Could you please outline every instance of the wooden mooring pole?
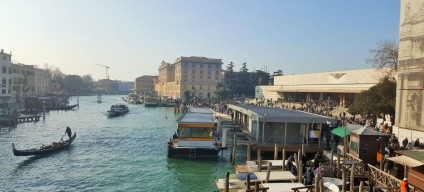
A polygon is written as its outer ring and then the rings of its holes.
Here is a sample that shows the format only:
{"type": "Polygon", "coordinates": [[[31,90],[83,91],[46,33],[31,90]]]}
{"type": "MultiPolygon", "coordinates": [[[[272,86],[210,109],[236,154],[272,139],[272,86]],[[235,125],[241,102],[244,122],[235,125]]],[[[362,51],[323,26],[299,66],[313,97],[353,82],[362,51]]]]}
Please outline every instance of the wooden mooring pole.
{"type": "Polygon", "coordinates": [[[314,191],[317,192],[319,191],[319,179],[318,174],[315,174],[314,183],[314,191]]]}
{"type": "Polygon", "coordinates": [[[278,144],[275,144],[274,147],[274,160],[277,160],[278,156],[278,144]]]}
{"type": "Polygon", "coordinates": [[[250,161],[251,159],[251,147],[249,142],[247,145],[247,161],[250,161]]]}
{"type": "Polygon", "coordinates": [[[337,154],[337,160],[336,164],[337,162],[336,171],[336,177],[339,178],[340,176],[340,154],[337,154]]]}
{"type": "Polygon", "coordinates": [[[225,192],[229,192],[229,177],[230,173],[228,171],[226,174],[225,182],[225,186],[224,190],[225,192]]]}
{"type": "Polygon", "coordinates": [[[342,192],[346,192],[346,174],[344,170],[342,172],[342,192]]]}
{"type": "Polygon", "coordinates": [[[298,175],[299,179],[298,179],[300,184],[301,182],[302,184],[303,170],[303,163],[300,159],[298,167],[298,175]]]}
{"type": "Polygon", "coordinates": [[[232,163],[234,166],[235,162],[235,158],[236,144],[236,135],[234,135],[233,137],[233,141],[232,145],[233,143],[232,150],[232,163]]]}
{"type": "Polygon", "coordinates": [[[285,171],[286,169],[285,163],[286,159],[286,153],[284,147],[282,150],[282,171],[285,171]]]}
{"type": "Polygon", "coordinates": [[[359,187],[359,192],[363,192],[364,188],[364,181],[361,181],[359,187]]]}
{"type": "Polygon", "coordinates": [[[350,186],[349,190],[350,188],[350,191],[354,191],[354,176],[355,168],[355,164],[353,161],[352,163],[350,176],[350,180],[349,182],[350,186]]]}
{"type": "Polygon", "coordinates": [[[268,165],[266,178],[265,183],[269,183],[270,174],[272,166],[272,163],[270,162],[268,162],[268,165]]]}
{"type": "Polygon", "coordinates": [[[261,172],[262,166],[262,160],[261,153],[261,149],[258,149],[257,154],[257,158],[258,172],[261,172]]]}
{"type": "Polygon", "coordinates": [[[296,158],[298,158],[297,162],[300,162],[302,160],[301,149],[299,149],[298,152],[298,157],[296,158]]]}
{"type": "Polygon", "coordinates": [[[319,182],[319,188],[320,192],[324,192],[324,188],[323,179],[320,179],[319,182]]]}

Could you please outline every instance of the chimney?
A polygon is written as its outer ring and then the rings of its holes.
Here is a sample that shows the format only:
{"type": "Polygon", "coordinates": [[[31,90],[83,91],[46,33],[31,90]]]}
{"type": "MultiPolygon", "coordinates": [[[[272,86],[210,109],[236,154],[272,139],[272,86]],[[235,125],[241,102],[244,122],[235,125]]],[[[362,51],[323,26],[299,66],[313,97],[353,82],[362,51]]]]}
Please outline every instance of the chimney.
{"type": "Polygon", "coordinates": [[[1,53],[5,52],[4,51],[4,49],[1,49],[1,53]]]}

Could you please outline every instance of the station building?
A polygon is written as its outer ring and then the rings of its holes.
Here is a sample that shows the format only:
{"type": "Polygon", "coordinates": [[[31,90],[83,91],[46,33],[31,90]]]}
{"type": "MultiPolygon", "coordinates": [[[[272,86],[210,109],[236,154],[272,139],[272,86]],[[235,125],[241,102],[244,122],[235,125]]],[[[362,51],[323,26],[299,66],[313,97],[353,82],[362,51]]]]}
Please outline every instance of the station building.
{"type": "Polygon", "coordinates": [[[361,70],[355,70],[318,73],[304,74],[280,76],[276,76],[274,80],[274,85],[264,86],[257,86],[255,89],[255,98],[259,100],[271,100],[275,101],[279,99],[282,99],[287,102],[308,102],[314,100],[320,101],[329,99],[333,101],[336,101],[339,106],[346,106],[353,101],[355,95],[364,91],[379,83],[386,73],[386,69],[365,69],[361,70]]]}

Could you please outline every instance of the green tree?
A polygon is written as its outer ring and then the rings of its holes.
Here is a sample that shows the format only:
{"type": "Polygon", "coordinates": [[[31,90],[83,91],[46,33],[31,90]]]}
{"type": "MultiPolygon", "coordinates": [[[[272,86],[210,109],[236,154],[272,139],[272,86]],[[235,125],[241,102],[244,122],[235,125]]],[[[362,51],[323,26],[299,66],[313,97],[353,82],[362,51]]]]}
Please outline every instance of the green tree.
{"type": "Polygon", "coordinates": [[[233,68],[234,66],[233,62],[230,62],[227,66],[227,71],[229,72],[233,72],[233,68]]]}
{"type": "Polygon", "coordinates": [[[385,114],[389,114],[394,116],[395,112],[396,92],[396,82],[392,81],[389,77],[386,77],[381,80],[381,82],[367,90],[355,96],[354,103],[348,108],[348,112],[352,114],[357,114],[366,115],[370,116],[372,114],[377,115],[385,114]]]}
{"type": "Polygon", "coordinates": [[[249,69],[247,68],[247,64],[245,61],[242,65],[242,69],[241,67],[240,72],[247,73],[249,69]]]}
{"type": "Polygon", "coordinates": [[[77,75],[67,75],[63,80],[63,88],[71,93],[80,93],[83,89],[83,81],[81,77],[77,75]]]}
{"type": "Polygon", "coordinates": [[[92,75],[83,75],[82,78],[83,87],[83,91],[87,93],[91,93],[93,89],[94,86],[94,82],[91,76],[92,75]]]}
{"type": "Polygon", "coordinates": [[[185,90],[187,91],[184,91],[184,98],[187,100],[189,100],[191,97],[190,91],[189,90],[185,90]]]}
{"type": "Polygon", "coordinates": [[[223,87],[220,87],[216,89],[215,94],[216,98],[222,100],[230,99],[232,98],[232,94],[231,90],[227,89],[223,87]]]}

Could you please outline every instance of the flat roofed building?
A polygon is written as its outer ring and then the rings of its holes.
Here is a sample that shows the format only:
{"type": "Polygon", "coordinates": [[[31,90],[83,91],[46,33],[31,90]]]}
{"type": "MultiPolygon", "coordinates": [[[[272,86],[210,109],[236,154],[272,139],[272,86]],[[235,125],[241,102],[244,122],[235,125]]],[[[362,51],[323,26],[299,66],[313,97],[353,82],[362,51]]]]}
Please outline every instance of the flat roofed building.
{"type": "Polygon", "coordinates": [[[154,79],[158,76],[154,76],[144,75],[135,79],[134,89],[135,93],[139,95],[152,96],[154,95],[154,79]]]}
{"type": "Polygon", "coordinates": [[[362,70],[355,70],[318,73],[304,74],[280,76],[276,76],[274,79],[274,85],[270,86],[257,86],[255,89],[255,97],[258,99],[271,99],[275,100],[280,99],[288,100],[292,99],[293,102],[330,99],[338,102],[340,106],[345,106],[347,102],[353,101],[354,95],[363,91],[367,90],[371,87],[379,83],[386,73],[387,69],[378,70],[376,69],[366,69],[362,70]]]}
{"type": "Polygon", "coordinates": [[[174,64],[167,63],[163,61],[159,69],[158,82],[155,82],[155,89],[158,93],[159,96],[166,96],[174,98],[183,98],[185,93],[188,92],[192,98],[193,97],[207,99],[212,97],[216,89],[217,83],[221,82],[221,75],[220,75],[222,63],[221,59],[215,59],[203,57],[178,57],[174,64]]]}
{"type": "Polygon", "coordinates": [[[229,107],[233,112],[232,113],[234,121],[242,126],[243,131],[248,133],[254,140],[257,146],[272,146],[275,144],[286,146],[293,146],[293,150],[297,151],[297,149],[302,143],[309,144],[319,151],[321,147],[321,132],[326,125],[335,123],[336,119],[300,111],[284,109],[264,107],[252,105],[234,104],[236,105],[230,104],[229,107]]]}

